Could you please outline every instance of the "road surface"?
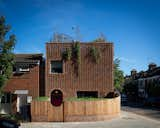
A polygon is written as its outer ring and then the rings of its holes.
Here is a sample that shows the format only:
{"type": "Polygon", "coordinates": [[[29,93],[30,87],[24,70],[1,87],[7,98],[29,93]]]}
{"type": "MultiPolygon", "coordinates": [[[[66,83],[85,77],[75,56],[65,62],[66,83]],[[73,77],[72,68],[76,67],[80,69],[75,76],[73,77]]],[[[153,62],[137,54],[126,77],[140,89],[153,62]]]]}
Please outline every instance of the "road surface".
{"type": "Polygon", "coordinates": [[[160,128],[160,121],[143,116],[135,114],[130,112],[122,111],[121,114],[121,116],[111,120],[98,122],[75,122],[57,123],[43,123],[45,122],[37,123],[33,123],[35,122],[29,123],[22,123],[20,128],[160,128]]]}
{"type": "Polygon", "coordinates": [[[160,121],[160,108],[145,106],[138,104],[129,104],[125,106],[123,106],[122,105],[121,110],[134,113],[140,115],[150,118],[160,121]]]}

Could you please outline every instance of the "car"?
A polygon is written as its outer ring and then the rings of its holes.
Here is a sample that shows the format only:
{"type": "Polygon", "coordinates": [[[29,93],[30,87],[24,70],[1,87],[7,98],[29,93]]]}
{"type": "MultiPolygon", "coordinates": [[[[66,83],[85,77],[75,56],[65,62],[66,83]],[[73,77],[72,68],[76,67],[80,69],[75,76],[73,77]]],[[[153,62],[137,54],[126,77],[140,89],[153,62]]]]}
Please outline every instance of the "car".
{"type": "Polygon", "coordinates": [[[126,104],[128,102],[128,98],[126,94],[121,94],[121,102],[122,104],[126,104]]]}
{"type": "Polygon", "coordinates": [[[150,97],[146,99],[145,98],[144,105],[153,106],[160,107],[160,97],[150,97]]]}
{"type": "Polygon", "coordinates": [[[21,124],[17,122],[17,121],[5,118],[0,117],[0,128],[18,128],[20,125],[21,124]]]}

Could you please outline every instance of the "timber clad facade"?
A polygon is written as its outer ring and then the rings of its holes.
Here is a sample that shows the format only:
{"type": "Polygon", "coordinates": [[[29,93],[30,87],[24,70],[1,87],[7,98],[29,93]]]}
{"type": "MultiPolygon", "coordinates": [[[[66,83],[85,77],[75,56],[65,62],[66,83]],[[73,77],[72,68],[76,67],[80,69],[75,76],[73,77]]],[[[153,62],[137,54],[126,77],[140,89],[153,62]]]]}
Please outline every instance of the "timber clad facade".
{"type": "Polygon", "coordinates": [[[72,61],[63,61],[62,58],[62,52],[67,48],[72,48],[72,43],[47,43],[46,46],[46,77],[45,88],[46,96],[50,96],[51,92],[56,89],[58,89],[62,91],[63,95],[64,98],[71,97],[77,97],[77,92],[81,92],[85,91],[92,92],[98,92],[98,97],[103,97],[107,95],[110,91],[113,91],[113,44],[111,43],[80,43],[81,60],[80,67],[80,72],[78,76],[76,76],[74,70],[72,61]],[[92,46],[96,47],[100,51],[100,55],[99,62],[97,63],[93,62],[88,54],[89,54],[89,51],[92,46]],[[58,62],[62,62],[62,72],[59,70],[61,73],[53,73],[51,69],[52,67],[51,63],[55,61],[56,63],[58,62]]]}

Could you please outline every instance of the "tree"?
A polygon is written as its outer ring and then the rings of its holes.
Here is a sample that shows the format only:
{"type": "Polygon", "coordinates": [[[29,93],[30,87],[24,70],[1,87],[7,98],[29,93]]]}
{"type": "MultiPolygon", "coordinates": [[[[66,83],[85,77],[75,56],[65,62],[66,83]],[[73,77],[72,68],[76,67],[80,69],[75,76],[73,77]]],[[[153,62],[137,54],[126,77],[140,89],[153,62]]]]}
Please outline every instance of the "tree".
{"type": "Polygon", "coordinates": [[[122,85],[124,82],[124,77],[123,72],[124,71],[120,70],[120,60],[116,58],[114,61],[114,84],[115,88],[121,92],[122,90],[122,85]]]}
{"type": "Polygon", "coordinates": [[[106,42],[107,41],[103,33],[100,33],[98,37],[94,40],[92,41],[95,43],[102,42],[106,42]]]}
{"type": "Polygon", "coordinates": [[[12,74],[12,70],[14,62],[14,57],[13,50],[16,42],[15,35],[11,34],[10,36],[9,33],[9,32],[11,28],[10,26],[6,24],[5,18],[4,16],[0,16],[0,94],[2,94],[2,91],[8,79],[10,78],[12,74]]]}

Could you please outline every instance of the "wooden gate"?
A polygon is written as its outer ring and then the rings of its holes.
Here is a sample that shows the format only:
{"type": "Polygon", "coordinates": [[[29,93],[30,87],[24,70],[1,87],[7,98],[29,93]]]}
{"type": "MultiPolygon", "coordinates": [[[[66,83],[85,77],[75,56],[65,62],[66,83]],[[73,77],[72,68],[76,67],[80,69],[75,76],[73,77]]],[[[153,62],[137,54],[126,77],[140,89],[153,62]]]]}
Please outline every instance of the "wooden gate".
{"type": "Polygon", "coordinates": [[[34,121],[43,122],[63,122],[63,104],[60,106],[56,107],[52,105],[49,101],[32,101],[31,106],[31,115],[32,119],[31,119],[34,123],[34,121]]]}

